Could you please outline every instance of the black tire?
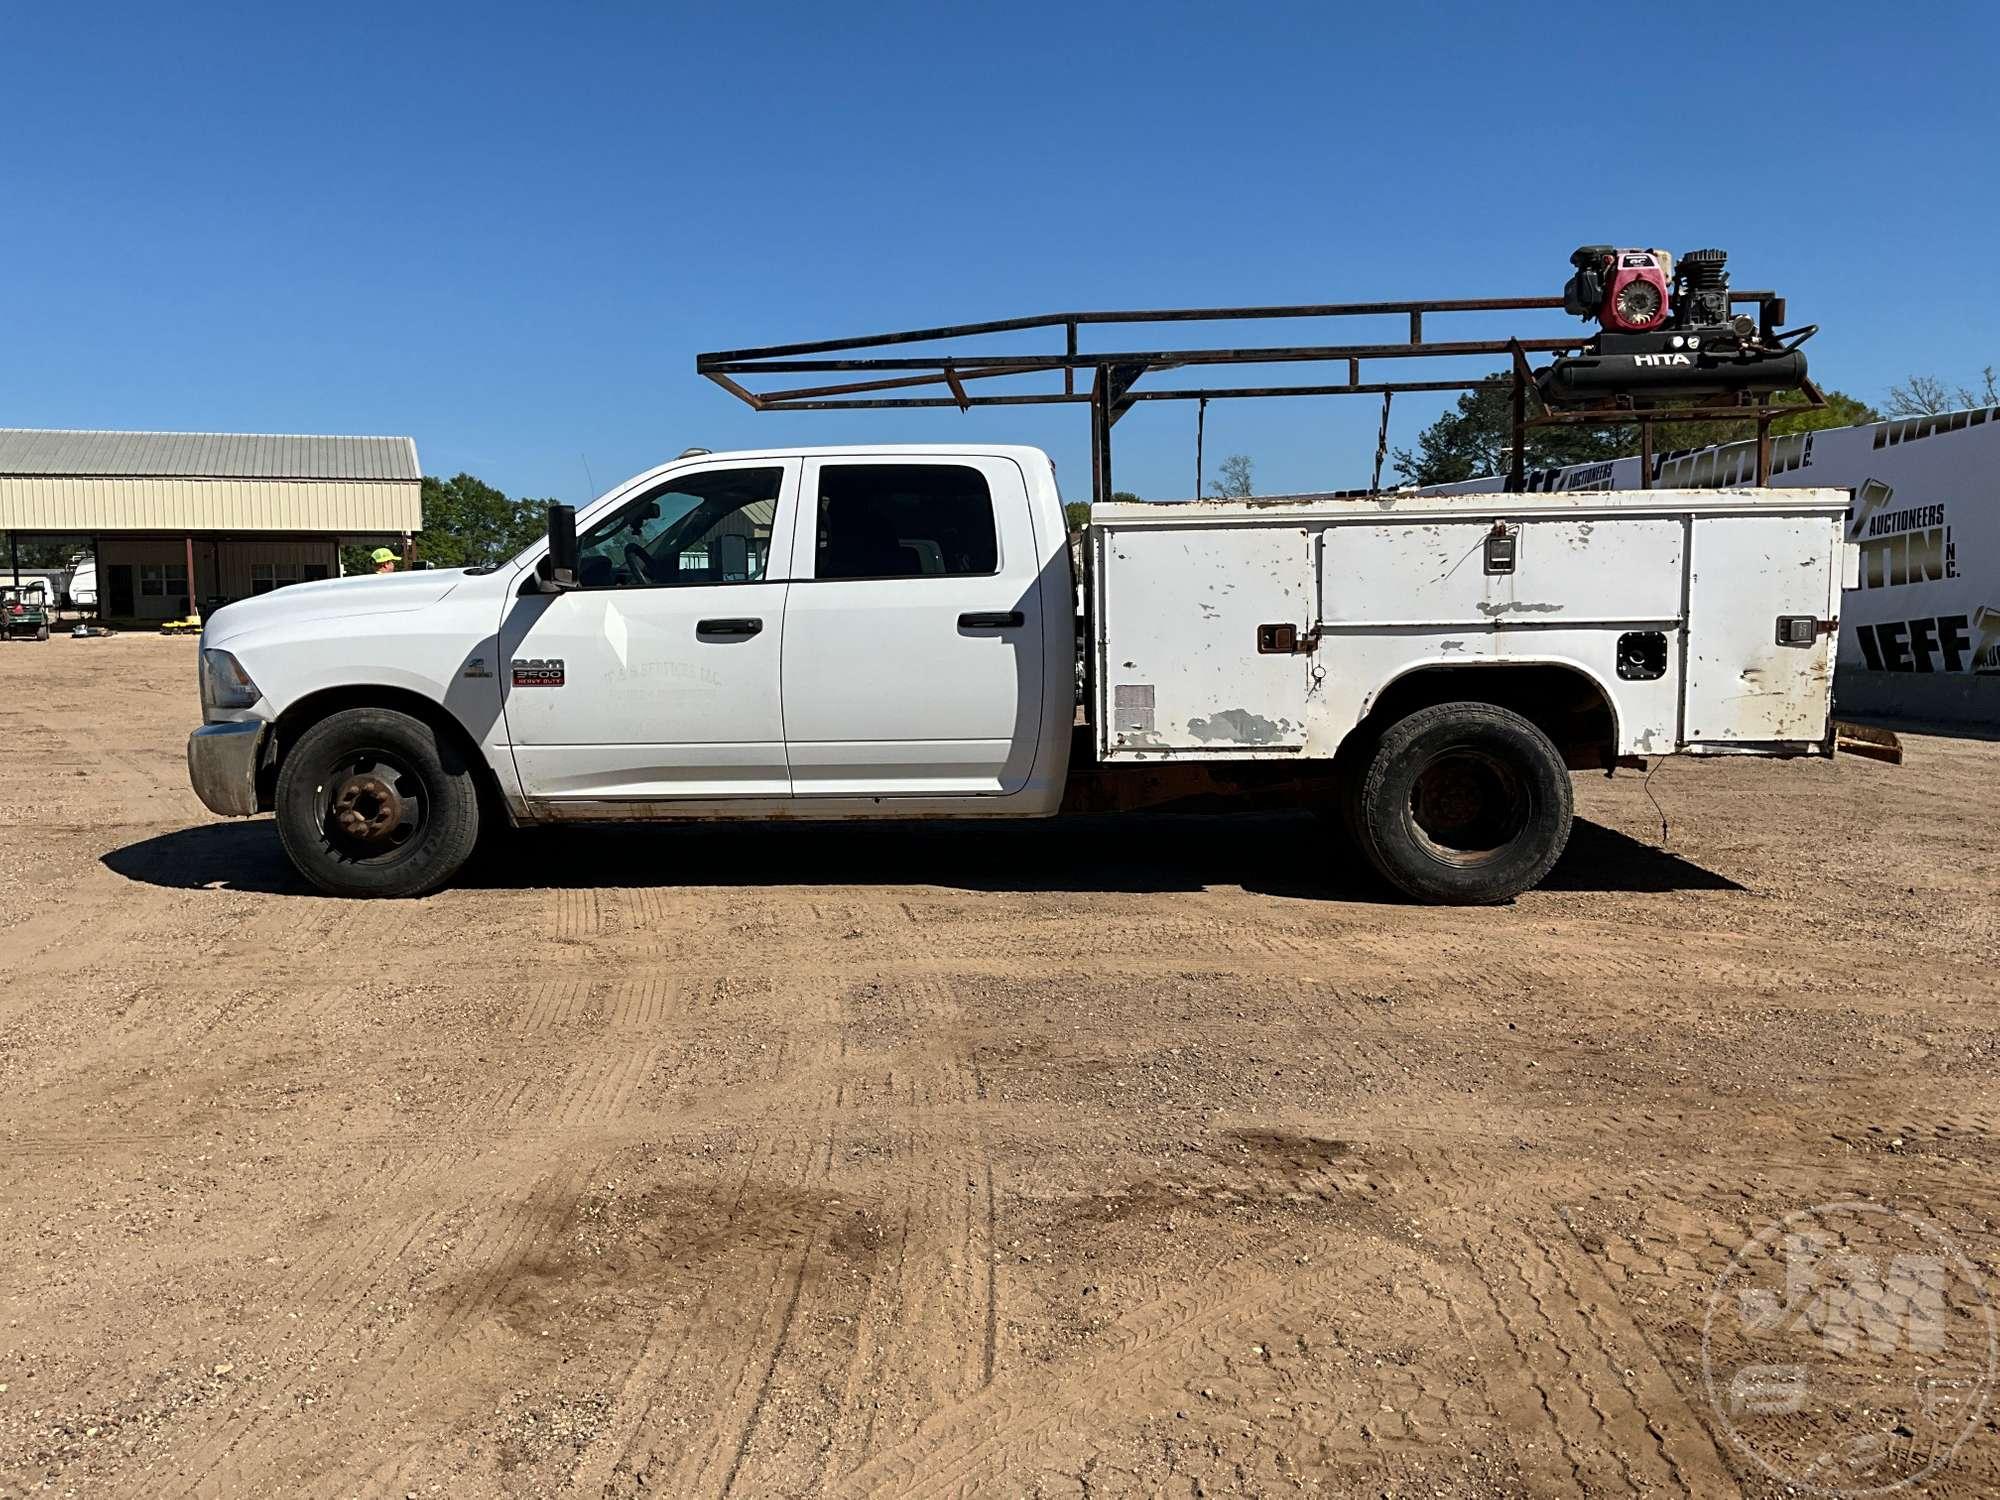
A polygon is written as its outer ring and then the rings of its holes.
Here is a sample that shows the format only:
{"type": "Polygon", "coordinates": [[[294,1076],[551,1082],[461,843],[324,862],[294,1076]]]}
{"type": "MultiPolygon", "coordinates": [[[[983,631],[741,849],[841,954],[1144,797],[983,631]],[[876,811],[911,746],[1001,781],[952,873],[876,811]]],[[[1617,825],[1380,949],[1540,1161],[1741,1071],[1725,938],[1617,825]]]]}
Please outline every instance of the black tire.
{"type": "Polygon", "coordinates": [[[458,872],[474,848],[480,829],[479,797],[473,770],[455,744],[418,718],[385,708],[356,708],[337,712],[309,728],[288,751],[280,766],[275,792],[276,819],[283,848],[297,869],[319,889],[338,896],[410,897],[436,889],[458,872]]]}
{"type": "Polygon", "coordinates": [[[1338,825],[1351,846],[1358,848],[1363,845],[1361,794],[1368,768],[1379,744],[1379,727],[1365,723],[1356,727],[1338,747],[1334,760],[1335,798],[1332,810],[1338,825]]]}
{"type": "Polygon", "coordinates": [[[1569,836],[1573,813],[1572,785],[1561,754],[1543,731],[1519,714],[1484,702],[1454,702],[1421,709],[1388,727],[1381,735],[1359,781],[1354,806],[1358,843],[1383,878],[1411,897],[1434,904],[1490,904],[1504,902],[1539,883],[1559,859],[1569,836]]]}

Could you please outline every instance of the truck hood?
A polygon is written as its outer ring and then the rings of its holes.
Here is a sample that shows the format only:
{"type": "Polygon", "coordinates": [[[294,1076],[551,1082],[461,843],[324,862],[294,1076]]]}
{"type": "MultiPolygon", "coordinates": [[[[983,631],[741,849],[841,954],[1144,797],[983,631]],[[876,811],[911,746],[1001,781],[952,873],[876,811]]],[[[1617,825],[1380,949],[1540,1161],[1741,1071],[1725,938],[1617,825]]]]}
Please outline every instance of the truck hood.
{"type": "Polygon", "coordinates": [[[447,597],[467,576],[463,568],[348,577],[290,585],[228,605],[207,618],[203,634],[207,643],[218,644],[250,632],[274,626],[288,627],[311,621],[417,610],[433,604],[447,597]]]}

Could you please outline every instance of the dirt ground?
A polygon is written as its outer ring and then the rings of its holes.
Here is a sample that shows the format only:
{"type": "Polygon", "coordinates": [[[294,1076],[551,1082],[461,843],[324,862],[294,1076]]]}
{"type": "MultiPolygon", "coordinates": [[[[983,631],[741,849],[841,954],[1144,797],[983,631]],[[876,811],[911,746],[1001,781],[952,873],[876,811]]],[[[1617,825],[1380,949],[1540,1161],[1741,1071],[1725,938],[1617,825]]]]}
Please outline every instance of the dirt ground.
{"type": "MultiPolygon", "coordinates": [[[[1801,1208],[1845,1200],[1895,1204],[1942,1228],[1999,1287],[2000,744],[1914,738],[1907,764],[1672,760],[1652,778],[1579,776],[1576,837],[1548,887],[1502,909],[1429,910],[1396,903],[1307,817],[1106,820],[1007,828],[755,827],[517,835],[458,887],[416,904],[347,903],[309,895],[282,860],[270,821],[214,821],[186,788],[182,743],[197,714],[192,641],[137,637],[0,646],[0,1494],[183,1496],[677,1496],[1782,1493],[1705,1395],[1701,1341],[1716,1284],[1745,1240],[1801,1208]]],[[[1990,1410],[1919,1493],[2000,1493],[2000,1440],[1990,1410]]],[[[1810,1408],[1757,1452],[1791,1461],[1854,1419],[1810,1408]]],[[[1892,1466],[1941,1443],[1936,1424],[1889,1428],[1892,1466]]],[[[1984,1309],[1953,1303],[1954,1350],[1984,1309]]]]}

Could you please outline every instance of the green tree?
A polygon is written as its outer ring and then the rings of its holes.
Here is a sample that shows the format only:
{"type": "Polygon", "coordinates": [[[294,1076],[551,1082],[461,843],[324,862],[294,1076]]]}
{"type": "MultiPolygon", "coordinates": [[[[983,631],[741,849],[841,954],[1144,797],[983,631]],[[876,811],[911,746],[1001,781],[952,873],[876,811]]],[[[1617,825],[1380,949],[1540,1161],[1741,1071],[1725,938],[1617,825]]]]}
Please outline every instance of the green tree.
{"type": "Polygon", "coordinates": [[[1249,456],[1241,454],[1231,454],[1223,460],[1220,470],[1221,476],[1213,488],[1212,494],[1219,498],[1247,498],[1253,494],[1253,461],[1249,456]]]}
{"type": "MultiPolygon", "coordinates": [[[[425,527],[417,542],[417,557],[437,567],[485,566],[501,562],[517,553],[545,529],[547,501],[514,498],[468,474],[461,473],[446,481],[426,474],[420,485],[425,527]]],[[[352,547],[342,550],[343,569],[349,573],[373,571],[368,558],[371,548],[352,547]]]]}
{"type": "MultiPolygon", "coordinates": [[[[1392,453],[1395,471],[1407,482],[1420,486],[1449,483],[1506,472],[1511,444],[1511,377],[1497,375],[1459,396],[1456,406],[1420,432],[1416,452],[1399,448],[1392,453]]],[[[1528,468],[1553,467],[1608,459],[1624,452],[1615,433],[1579,426],[1529,427],[1524,436],[1528,468]]]]}
{"type": "Polygon", "coordinates": [[[68,567],[78,556],[88,557],[91,552],[91,539],[87,536],[64,536],[58,537],[24,536],[11,539],[0,535],[0,577],[4,577],[14,555],[18,554],[19,565],[23,568],[47,569],[68,567]]]}

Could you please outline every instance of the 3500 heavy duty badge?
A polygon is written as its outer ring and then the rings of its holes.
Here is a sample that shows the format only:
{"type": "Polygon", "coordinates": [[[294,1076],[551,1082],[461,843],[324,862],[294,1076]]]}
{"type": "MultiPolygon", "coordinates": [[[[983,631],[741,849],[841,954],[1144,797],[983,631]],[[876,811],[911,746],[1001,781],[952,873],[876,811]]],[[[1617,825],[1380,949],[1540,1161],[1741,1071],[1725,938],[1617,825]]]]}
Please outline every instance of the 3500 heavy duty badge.
{"type": "Polygon", "coordinates": [[[512,660],[512,685],[517,688],[536,687],[562,687],[565,680],[565,664],[562,658],[516,658],[512,660]]]}

